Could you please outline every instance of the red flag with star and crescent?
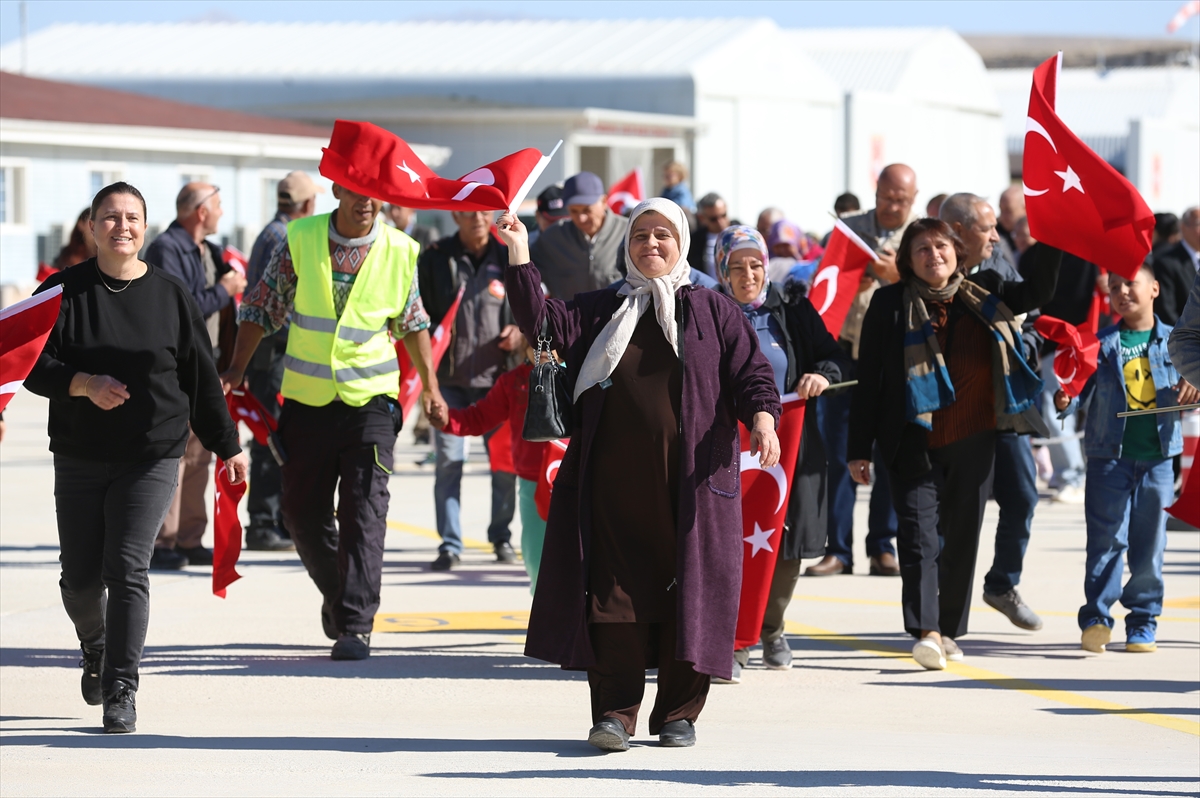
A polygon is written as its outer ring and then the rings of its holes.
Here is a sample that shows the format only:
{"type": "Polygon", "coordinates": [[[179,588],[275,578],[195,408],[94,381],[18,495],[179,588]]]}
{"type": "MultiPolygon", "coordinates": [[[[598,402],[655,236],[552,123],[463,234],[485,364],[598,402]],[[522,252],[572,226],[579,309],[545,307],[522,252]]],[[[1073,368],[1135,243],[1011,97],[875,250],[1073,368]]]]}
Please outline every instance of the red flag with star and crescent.
{"type": "Polygon", "coordinates": [[[1055,111],[1062,56],[1061,52],[1035,68],[1028,110],[1023,161],[1023,187],[1030,233],[1037,240],[1083,258],[1132,280],[1150,250],[1155,217],[1134,186],[1085,144],[1060,120],[1055,111]]]}
{"type": "Polygon", "coordinates": [[[225,461],[218,459],[214,479],[214,509],[213,520],[214,534],[212,587],[213,594],[225,599],[228,585],[241,578],[235,567],[240,554],[242,529],[238,514],[238,505],[247,488],[246,480],[236,485],[230,483],[225,461]]]}
{"type": "Polygon", "coordinates": [[[874,251],[842,221],[838,219],[825,247],[807,297],[820,314],[827,329],[834,338],[838,337],[867,267],[877,259],[874,251]]]}
{"type": "Polygon", "coordinates": [[[345,120],[337,120],[319,166],[320,173],[334,182],[360,194],[409,208],[463,211],[514,210],[527,195],[553,155],[545,156],[537,149],[527,148],[476,169],[456,180],[439,177],[423,162],[403,139],[371,123],[345,120]]]}
{"type": "Polygon", "coordinates": [[[749,431],[739,424],[741,442],[740,468],[744,548],[741,592],[734,650],[751,646],[759,641],[776,562],[783,537],[783,530],[800,443],[807,402],[793,393],[783,397],[783,408],[777,432],[780,445],[780,458],[777,464],[768,469],[762,469],[758,455],[750,454],[749,431]]]}
{"type": "Polygon", "coordinates": [[[1093,302],[1093,311],[1082,325],[1076,326],[1058,318],[1042,315],[1034,321],[1034,328],[1043,337],[1056,343],[1053,367],[1055,375],[1064,392],[1073,397],[1079,396],[1088,380],[1097,368],[1100,344],[1095,334],[1095,323],[1092,317],[1098,306],[1093,302]]]}
{"type": "Polygon", "coordinates": [[[645,193],[641,170],[639,166],[609,187],[607,205],[614,213],[623,214],[630,210],[645,199],[645,193]]]}
{"type": "Polygon", "coordinates": [[[569,438],[547,442],[544,451],[541,471],[535,493],[535,504],[540,518],[545,521],[548,517],[554,482],[569,444],[569,438]]]}
{"type": "MultiPolygon", "coordinates": [[[[410,357],[402,341],[396,341],[395,346],[400,366],[400,384],[398,402],[406,419],[423,390],[419,374],[413,365],[410,357]]],[[[452,329],[465,288],[465,284],[459,291],[454,301],[431,336],[432,361],[431,368],[436,369],[450,344],[452,336],[452,329]]]]}

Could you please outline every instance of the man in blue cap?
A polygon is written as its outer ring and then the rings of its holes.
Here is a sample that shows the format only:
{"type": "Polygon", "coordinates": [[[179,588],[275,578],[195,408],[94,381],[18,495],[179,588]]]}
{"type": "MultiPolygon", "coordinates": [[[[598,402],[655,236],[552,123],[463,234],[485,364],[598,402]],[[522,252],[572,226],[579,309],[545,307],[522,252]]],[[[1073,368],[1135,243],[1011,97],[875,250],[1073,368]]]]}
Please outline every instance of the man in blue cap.
{"type": "Polygon", "coordinates": [[[569,178],[564,185],[561,196],[570,216],[545,229],[532,246],[531,256],[552,296],[569,301],[578,293],[601,289],[622,278],[624,270],[623,243],[628,221],[608,208],[604,184],[598,176],[589,172],[582,172],[569,178]]]}

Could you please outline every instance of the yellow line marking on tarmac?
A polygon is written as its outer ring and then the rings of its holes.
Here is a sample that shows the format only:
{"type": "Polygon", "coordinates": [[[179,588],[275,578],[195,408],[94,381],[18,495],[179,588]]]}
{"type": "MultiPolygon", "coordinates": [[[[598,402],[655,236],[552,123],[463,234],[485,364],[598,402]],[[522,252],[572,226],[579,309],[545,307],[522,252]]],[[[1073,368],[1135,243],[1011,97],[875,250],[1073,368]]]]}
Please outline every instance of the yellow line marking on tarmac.
{"type": "MultiPolygon", "coordinates": [[[[898,608],[902,606],[900,602],[879,600],[848,598],[795,594],[792,599],[812,602],[880,606],[898,608]]],[[[1164,602],[1164,607],[1171,607],[1177,609],[1191,609],[1191,605],[1185,606],[1186,602],[1195,602],[1200,606],[1200,597],[1164,602]]],[[[1200,618],[1177,616],[1159,616],[1157,621],[1200,623],[1200,618]]],[[[1036,610],[1039,614],[1048,616],[1077,618],[1077,612],[1042,610],[1036,610]]],[[[986,605],[972,605],[971,611],[999,614],[994,608],[986,605]]]]}
{"type": "MultiPolygon", "coordinates": [[[[398,531],[404,532],[435,540],[441,540],[439,533],[435,530],[388,519],[387,526],[398,531]]],[[[464,548],[491,552],[493,548],[492,544],[486,542],[463,537],[464,548]]]]}
{"type": "Polygon", "coordinates": [[[1191,597],[1164,601],[1163,606],[1175,609],[1196,610],[1200,610],[1200,595],[1191,597]]]}
{"type": "Polygon", "coordinates": [[[515,612],[451,612],[429,613],[380,613],[375,616],[373,632],[408,633],[442,631],[526,631],[529,615],[528,610],[515,612]]]}
{"type": "MultiPolygon", "coordinates": [[[[946,670],[950,673],[1005,689],[1012,690],[1044,700],[1074,707],[1117,714],[1134,720],[1200,737],[1200,722],[1177,718],[1149,711],[1145,711],[1063,690],[1054,689],[1030,680],[1012,678],[1003,674],[957,662],[948,662],[946,670]]],[[[911,659],[911,652],[898,647],[849,635],[844,635],[787,620],[784,627],[787,632],[832,643],[842,647],[866,652],[892,659],[911,659]]]]}

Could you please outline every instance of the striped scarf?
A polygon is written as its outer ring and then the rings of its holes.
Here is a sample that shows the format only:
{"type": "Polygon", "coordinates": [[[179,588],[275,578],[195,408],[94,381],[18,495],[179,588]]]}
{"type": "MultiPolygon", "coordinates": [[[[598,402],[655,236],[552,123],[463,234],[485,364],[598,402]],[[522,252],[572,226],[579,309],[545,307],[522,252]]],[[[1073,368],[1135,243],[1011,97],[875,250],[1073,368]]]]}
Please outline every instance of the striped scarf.
{"type": "MultiPolygon", "coordinates": [[[[903,294],[903,310],[905,317],[904,355],[906,374],[906,418],[928,430],[932,429],[932,412],[946,407],[955,401],[955,390],[926,307],[925,301],[950,302],[959,291],[967,308],[991,330],[997,345],[992,351],[999,354],[993,365],[999,366],[1007,387],[1012,373],[1010,352],[1021,353],[1021,326],[1007,306],[996,296],[980,286],[965,279],[963,273],[957,273],[943,289],[935,289],[916,277],[907,279],[903,294]]],[[[1006,387],[1004,400],[998,404],[999,412],[1013,414],[1021,412],[1026,404],[1015,400],[1010,389],[1006,387]]]]}

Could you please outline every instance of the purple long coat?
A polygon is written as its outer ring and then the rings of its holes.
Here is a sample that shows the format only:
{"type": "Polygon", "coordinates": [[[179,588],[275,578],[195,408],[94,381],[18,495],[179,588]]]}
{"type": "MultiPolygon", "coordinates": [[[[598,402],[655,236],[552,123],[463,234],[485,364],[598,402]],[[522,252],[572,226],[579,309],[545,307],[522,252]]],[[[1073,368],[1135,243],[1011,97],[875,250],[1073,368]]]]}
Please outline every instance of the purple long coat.
{"type": "MultiPolygon", "coordinates": [[[[678,290],[676,318],[682,321],[682,387],[677,546],[678,610],[677,660],[691,662],[698,672],[728,678],[731,674],[733,645],[740,593],[743,551],[737,421],[751,425],[755,412],[766,411],[778,420],[781,408],[772,370],[746,317],[733,301],[714,291],[689,285],[678,290]]],[[[606,443],[594,439],[606,395],[596,385],[581,396],[574,407],[572,439],[557,475],[549,513],[536,594],[533,601],[525,654],[572,669],[585,669],[595,663],[587,626],[588,557],[591,528],[591,449],[606,443]]],[[[579,294],[571,302],[543,298],[540,274],[532,263],[506,269],[507,296],[517,324],[529,340],[534,341],[547,317],[554,347],[567,362],[567,382],[572,390],[585,356],[621,302],[613,288],[579,294]]],[[[629,501],[638,502],[638,485],[629,485],[629,501]]]]}

